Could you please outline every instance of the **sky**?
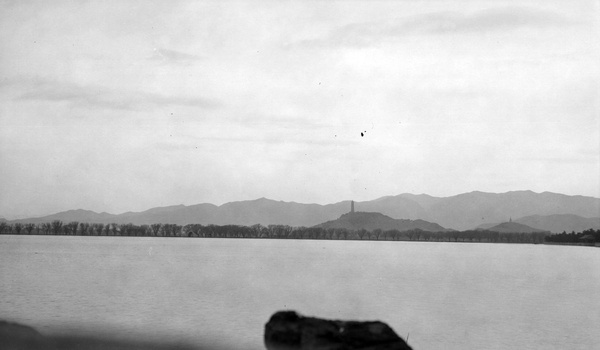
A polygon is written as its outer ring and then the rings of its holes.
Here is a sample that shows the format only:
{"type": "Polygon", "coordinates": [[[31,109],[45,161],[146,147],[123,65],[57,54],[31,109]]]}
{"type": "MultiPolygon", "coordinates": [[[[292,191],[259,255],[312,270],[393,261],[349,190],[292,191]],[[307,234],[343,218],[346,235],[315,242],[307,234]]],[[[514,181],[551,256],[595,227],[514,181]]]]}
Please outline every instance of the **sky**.
{"type": "Polygon", "coordinates": [[[0,217],[10,219],[40,216],[78,208],[113,213],[140,211],[159,206],[205,203],[218,204],[264,197],[276,200],[323,204],[352,199],[360,201],[404,193],[450,196],[471,191],[500,192],[528,190],[600,197],[600,2],[596,0],[562,1],[246,1],[0,1],[0,173],[0,217]]]}

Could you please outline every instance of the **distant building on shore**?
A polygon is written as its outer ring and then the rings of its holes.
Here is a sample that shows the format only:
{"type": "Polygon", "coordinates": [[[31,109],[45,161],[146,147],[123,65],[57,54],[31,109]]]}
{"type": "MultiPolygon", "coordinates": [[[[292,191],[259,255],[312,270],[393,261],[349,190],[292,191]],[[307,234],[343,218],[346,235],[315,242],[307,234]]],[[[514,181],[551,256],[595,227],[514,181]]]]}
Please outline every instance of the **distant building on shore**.
{"type": "Polygon", "coordinates": [[[352,199],[351,204],[351,209],[350,213],[354,213],[355,209],[354,211],[354,202],[352,199]]]}

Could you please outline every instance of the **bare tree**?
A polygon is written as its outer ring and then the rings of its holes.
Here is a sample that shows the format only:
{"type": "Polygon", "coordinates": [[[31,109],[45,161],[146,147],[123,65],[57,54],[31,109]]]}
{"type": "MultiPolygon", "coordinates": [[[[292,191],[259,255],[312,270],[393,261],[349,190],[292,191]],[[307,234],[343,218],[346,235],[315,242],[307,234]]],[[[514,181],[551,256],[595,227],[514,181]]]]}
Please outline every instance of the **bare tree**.
{"type": "Polygon", "coordinates": [[[81,236],[82,235],[87,235],[90,227],[90,224],[88,223],[81,223],[79,226],[81,236]]]}
{"type": "Polygon", "coordinates": [[[36,225],[32,223],[26,223],[24,227],[27,232],[28,235],[31,235],[31,232],[35,229],[36,225]]]}
{"type": "Polygon", "coordinates": [[[42,225],[42,229],[46,235],[48,235],[52,232],[53,228],[52,224],[50,223],[43,223],[42,225]]]}
{"type": "Polygon", "coordinates": [[[410,240],[419,240],[420,237],[422,232],[420,229],[412,229],[405,232],[410,240]]]}
{"type": "Polygon", "coordinates": [[[151,230],[149,225],[141,225],[139,231],[140,235],[143,236],[150,236],[151,230]]]}
{"type": "Polygon", "coordinates": [[[23,224],[21,223],[15,223],[13,226],[14,230],[18,236],[20,234],[23,228],[23,224]]]}
{"type": "Polygon", "coordinates": [[[115,223],[112,223],[108,224],[104,227],[105,233],[106,236],[110,236],[115,234],[116,230],[116,225],[115,223]]]}
{"type": "Polygon", "coordinates": [[[109,231],[111,236],[116,236],[117,234],[120,230],[118,224],[114,223],[112,223],[108,228],[109,231]]]}
{"type": "Polygon", "coordinates": [[[157,223],[158,224],[154,224],[150,225],[150,227],[154,236],[158,236],[161,226],[161,224],[157,223]]]}
{"type": "Polygon", "coordinates": [[[339,231],[338,232],[337,237],[338,235],[338,239],[342,239],[342,236],[344,240],[347,240],[348,238],[349,231],[346,229],[344,228],[340,228],[335,230],[339,231]]]}
{"type": "Polygon", "coordinates": [[[92,230],[99,236],[101,236],[104,231],[104,224],[100,223],[97,223],[92,225],[92,230]]]}
{"type": "Polygon", "coordinates": [[[454,239],[455,243],[456,242],[459,240],[457,239],[461,237],[461,235],[462,235],[460,231],[451,231],[450,233],[450,237],[454,239]]]}
{"type": "Polygon", "coordinates": [[[198,233],[199,231],[199,226],[201,225],[195,224],[188,224],[183,227],[183,229],[184,235],[188,237],[199,237],[198,233]]]}
{"type": "Polygon", "coordinates": [[[173,237],[177,237],[180,236],[181,232],[182,226],[176,224],[172,224],[174,225],[171,225],[171,229],[172,235],[173,237]]]}
{"type": "Polygon", "coordinates": [[[361,229],[357,231],[357,233],[360,239],[362,240],[365,235],[367,234],[367,230],[363,229],[361,229]]]}
{"type": "Polygon", "coordinates": [[[171,235],[171,224],[163,224],[162,226],[163,236],[167,237],[171,235]]]}
{"type": "Polygon", "coordinates": [[[78,225],[79,227],[79,222],[75,221],[72,221],[65,225],[64,226],[65,233],[69,235],[75,235],[77,231],[78,225]]]}
{"type": "Polygon", "coordinates": [[[63,226],[63,222],[59,220],[53,220],[51,224],[52,230],[54,234],[54,235],[58,235],[60,233],[63,226]]]}
{"type": "Polygon", "coordinates": [[[126,224],[121,225],[120,230],[120,235],[123,236],[131,236],[133,233],[133,225],[130,223],[126,224]]]}
{"type": "Polygon", "coordinates": [[[256,224],[252,226],[251,226],[253,233],[253,237],[260,238],[262,238],[265,230],[265,227],[260,224],[256,224]]]}
{"type": "Polygon", "coordinates": [[[376,240],[379,240],[379,238],[383,232],[381,229],[375,229],[373,232],[373,234],[376,240]]]}

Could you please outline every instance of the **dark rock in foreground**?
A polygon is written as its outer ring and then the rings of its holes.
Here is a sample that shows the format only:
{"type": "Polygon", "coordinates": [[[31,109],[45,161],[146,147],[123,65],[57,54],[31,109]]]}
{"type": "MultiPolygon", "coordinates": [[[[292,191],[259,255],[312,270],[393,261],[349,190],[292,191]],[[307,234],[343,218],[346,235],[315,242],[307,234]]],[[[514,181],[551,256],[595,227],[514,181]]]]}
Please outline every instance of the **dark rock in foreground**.
{"type": "Polygon", "coordinates": [[[28,326],[7,322],[0,319],[0,350],[205,350],[209,349],[214,350],[224,349],[223,347],[193,346],[184,343],[178,344],[161,343],[157,344],[141,340],[137,341],[130,340],[130,341],[115,339],[108,337],[94,337],[73,335],[57,336],[45,336],[34,329],[28,326]]]}
{"type": "Polygon", "coordinates": [[[29,350],[46,349],[50,350],[55,348],[53,343],[47,339],[34,329],[30,327],[14,323],[12,323],[0,320],[0,349],[11,350],[29,350]]]}
{"type": "Polygon", "coordinates": [[[407,343],[394,332],[387,324],[377,321],[362,322],[352,321],[327,320],[311,317],[303,317],[292,311],[280,311],[273,315],[265,327],[265,345],[268,350],[350,350],[358,349],[365,350],[411,350],[407,343]]]}

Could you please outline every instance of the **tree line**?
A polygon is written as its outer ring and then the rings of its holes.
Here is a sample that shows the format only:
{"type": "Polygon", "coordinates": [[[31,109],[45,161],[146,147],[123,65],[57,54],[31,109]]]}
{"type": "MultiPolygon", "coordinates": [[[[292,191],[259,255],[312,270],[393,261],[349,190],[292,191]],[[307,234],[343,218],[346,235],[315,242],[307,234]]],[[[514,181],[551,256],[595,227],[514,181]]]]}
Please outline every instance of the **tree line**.
{"type": "Polygon", "coordinates": [[[298,239],[357,240],[380,240],[393,241],[406,240],[413,241],[515,243],[574,242],[581,242],[581,237],[592,235],[594,242],[600,242],[599,231],[588,230],[580,233],[550,235],[544,232],[528,233],[509,233],[477,230],[430,232],[417,229],[406,231],[377,229],[370,231],[364,229],[360,230],[351,230],[340,228],[296,227],[285,225],[262,225],[258,224],[250,226],[232,225],[212,225],[190,224],[184,226],[175,224],[152,224],[148,225],[87,223],[74,221],[65,223],[59,220],[41,224],[25,223],[8,224],[0,221],[0,234],[33,235],[59,235],[164,237],[245,238],[298,239]]]}
{"type": "Polygon", "coordinates": [[[567,244],[588,244],[592,245],[600,241],[600,229],[595,230],[593,229],[588,229],[581,232],[577,233],[573,230],[570,234],[564,231],[562,233],[549,236],[545,239],[549,242],[567,244]]]}

